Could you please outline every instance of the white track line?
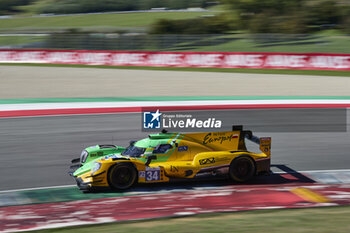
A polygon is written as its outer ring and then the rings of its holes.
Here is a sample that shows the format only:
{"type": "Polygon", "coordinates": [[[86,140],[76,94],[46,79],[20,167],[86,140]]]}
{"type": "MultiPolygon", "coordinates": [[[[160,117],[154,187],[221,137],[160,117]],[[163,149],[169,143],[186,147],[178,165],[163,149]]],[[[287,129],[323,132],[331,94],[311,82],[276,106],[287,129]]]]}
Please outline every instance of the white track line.
{"type": "Polygon", "coordinates": [[[0,193],[19,192],[20,191],[28,191],[37,190],[46,189],[63,188],[70,187],[74,187],[77,185],[60,185],[58,186],[52,186],[42,187],[28,188],[18,189],[8,190],[0,191],[0,193]]]}
{"type": "Polygon", "coordinates": [[[126,107],[130,107],[167,106],[188,106],[219,105],[249,105],[272,104],[350,104],[350,99],[318,99],[314,100],[304,99],[298,99],[296,100],[216,100],[194,101],[147,101],[125,102],[81,102],[59,103],[42,103],[20,104],[0,104],[0,111],[32,110],[53,109],[68,109],[91,108],[105,108],[126,107]]]}
{"type": "Polygon", "coordinates": [[[273,172],[273,174],[286,174],[303,173],[312,173],[323,172],[327,173],[332,172],[350,172],[350,169],[338,169],[334,170],[317,170],[301,171],[285,172],[286,171],[277,172],[273,172]]]}

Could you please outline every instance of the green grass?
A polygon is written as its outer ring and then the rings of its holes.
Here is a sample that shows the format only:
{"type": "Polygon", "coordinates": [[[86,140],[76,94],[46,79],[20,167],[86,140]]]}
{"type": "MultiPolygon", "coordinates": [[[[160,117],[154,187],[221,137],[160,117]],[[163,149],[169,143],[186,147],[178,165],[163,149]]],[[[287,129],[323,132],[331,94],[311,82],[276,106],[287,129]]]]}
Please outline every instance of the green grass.
{"type": "MultiPolygon", "coordinates": [[[[127,45],[120,47],[129,50],[150,50],[173,51],[207,51],[248,52],[316,53],[345,53],[350,54],[350,36],[345,34],[338,30],[327,30],[302,36],[282,35],[283,39],[276,35],[260,35],[259,38],[244,32],[225,35],[195,35],[193,38],[186,35],[171,35],[164,40],[157,38],[143,39],[139,40],[130,36],[130,40],[120,42],[118,38],[95,38],[90,39],[91,48],[82,48],[85,49],[97,49],[94,47],[100,44],[109,44],[115,47],[103,49],[115,49],[118,44],[127,45]]],[[[225,9],[220,5],[215,7],[209,12],[164,12],[132,13],[114,14],[110,13],[102,14],[78,15],[44,17],[35,17],[4,19],[0,19],[0,31],[9,32],[55,31],[65,29],[77,29],[83,31],[108,32],[112,32],[128,30],[135,31],[147,31],[156,20],[164,18],[169,19],[185,19],[194,18],[210,14],[219,14],[225,9]]],[[[19,38],[0,38],[0,46],[6,46],[24,44],[28,37],[19,36],[19,38]]],[[[44,37],[34,39],[44,41],[44,37]]],[[[71,42],[77,40],[77,38],[70,38],[71,42]]]]}
{"type": "MultiPolygon", "coordinates": [[[[104,45],[103,49],[109,49],[118,50],[119,47],[124,50],[179,51],[194,51],[237,52],[272,52],[295,53],[343,53],[350,54],[350,37],[342,34],[340,32],[334,33],[322,32],[303,36],[291,37],[287,35],[280,35],[285,38],[280,38],[270,35],[261,35],[266,38],[257,38],[246,33],[225,35],[197,35],[193,36],[183,35],[169,35],[164,38],[154,35],[152,37],[146,36],[141,38],[137,37],[131,37],[126,40],[121,40],[117,38],[101,36],[99,37],[90,37],[89,42],[82,40],[80,44],[79,37],[66,37],[60,41],[60,45],[65,46],[69,46],[63,48],[80,49],[98,49],[98,46],[104,45]],[[87,44],[91,47],[74,47],[77,46],[87,46],[87,44]],[[70,43],[66,43],[67,39],[70,43]]],[[[48,37],[20,36],[0,36],[0,45],[14,45],[22,43],[27,43],[31,41],[45,41],[48,37]]],[[[76,22],[82,24],[85,22],[76,22]]]]}
{"type": "MultiPolygon", "coordinates": [[[[258,38],[247,33],[237,33],[226,35],[198,35],[186,38],[186,35],[171,35],[165,40],[151,38],[149,42],[147,38],[141,39],[130,37],[130,40],[120,42],[119,38],[93,38],[89,40],[90,47],[75,48],[74,46],[70,49],[96,49],[95,47],[101,44],[109,44],[113,47],[103,47],[103,49],[146,50],[177,51],[200,51],[253,52],[271,52],[294,53],[343,53],[350,54],[350,36],[345,34],[339,30],[332,29],[306,35],[302,36],[284,35],[282,40],[278,35],[261,35],[266,38],[258,38]],[[119,43],[126,46],[116,47],[119,43]]],[[[218,5],[211,8],[209,12],[163,12],[133,13],[111,14],[113,13],[99,14],[59,16],[45,17],[35,17],[4,19],[0,19],[0,31],[7,32],[13,32],[54,31],[59,31],[63,29],[77,29],[83,31],[106,32],[114,32],[127,30],[136,31],[147,31],[150,25],[159,19],[186,19],[199,17],[205,15],[219,14],[225,11],[224,5],[218,5]]],[[[20,38],[0,38],[0,46],[8,46],[28,43],[28,37],[20,38]]],[[[76,41],[77,44],[83,44],[87,41],[76,41]]],[[[44,37],[34,39],[42,41],[47,38],[44,37]]],[[[71,38],[70,41],[74,41],[78,38],[71,38]]]]}
{"type": "Polygon", "coordinates": [[[232,68],[210,68],[202,67],[204,68],[182,67],[154,67],[132,66],[115,66],[93,65],[81,65],[59,64],[40,64],[18,63],[0,63],[0,65],[9,66],[32,66],[55,67],[61,67],[84,68],[92,68],[115,69],[122,69],[145,70],[153,70],[176,71],[180,71],[203,72],[218,72],[241,73],[268,74],[277,74],[300,75],[306,75],[329,76],[335,76],[350,77],[350,71],[342,71],[320,70],[302,70],[280,69],[254,69],[232,68]]]}
{"type": "Polygon", "coordinates": [[[272,35],[265,35],[266,39],[262,39],[254,38],[254,36],[247,34],[235,34],[223,36],[206,37],[202,39],[199,38],[187,43],[180,43],[167,50],[180,50],[187,51],[185,50],[198,51],[219,51],[242,52],[278,52],[301,53],[350,53],[350,37],[337,32],[332,32],[331,34],[324,32],[317,33],[308,35],[303,37],[289,38],[287,34],[285,39],[281,41],[276,40],[276,36],[272,35]],[[268,39],[269,36],[272,39],[268,39]]]}
{"type": "MultiPolygon", "coordinates": [[[[81,28],[86,29],[100,27],[111,27],[119,29],[138,28],[142,28],[147,27],[159,19],[165,18],[170,19],[186,19],[198,17],[204,15],[208,15],[208,12],[151,12],[147,13],[127,13],[115,14],[111,13],[103,14],[77,15],[42,17],[15,18],[9,19],[0,19],[0,30],[7,31],[30,29],[33,30],[55,29],[70,28],[81,28]]],[[[209,13],[213,15],[213,12],[209,13]]]]}
{"type": "Polygon", "coordinates": [[[189,232],[193,233],[232,232],[249,233],[254,232],[265,233],[282,233],[307,232],[330,233],[334,232],[339,233],[345,233],[350,232],[350,223],[349,219],[350,213],[350,206],[344,207],[313,208],[305,209],[289,209],[262,211],[250,211],[237,213],[219,214],[206,214],[183,218],[168,218],[157,220],[149,220],[120,223],[116,223],[54,229],[39,231],[42,232],[73,233],[88,232],[94,233],[97,232],[101,233],[110,232],[131,232],[136,233],[189,232]]]}
{"type": "Polygon", "coordinates": [[[33,36],[0,36],[0,46],[14,45],[25,44],[42,41],[46,40],[45,39],[45,37],[33,36]]]}

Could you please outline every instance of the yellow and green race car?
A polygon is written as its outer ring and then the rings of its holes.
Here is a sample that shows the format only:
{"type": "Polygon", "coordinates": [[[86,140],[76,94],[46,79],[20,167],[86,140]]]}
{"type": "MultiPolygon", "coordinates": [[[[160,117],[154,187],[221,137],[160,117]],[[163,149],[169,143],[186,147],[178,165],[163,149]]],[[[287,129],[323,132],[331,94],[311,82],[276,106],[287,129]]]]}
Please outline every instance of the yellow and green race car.
{"type": "Polygon", "coordinates": [[[81,154],[80,158],[73,159],[70,173],[75,179],[79,188],[84,191],[88,191],[103,187],[109,187],[115,190],[125,190],[137,183],[144,183],[167,182],[178,179],[192,179],[205,175],[228,174],[229,178],[237,182],[245,182],[255,175],[264,174],[269,174],[270,170],[270,161],[271,139],[270,137],[259,138],[253,135],[251,131],[243,130],[243,126],[233,126],[233,131],[201,133],[167,133],[166,131],[156,134],[150,134],[149,137],[138,141],[131,141],[127,148],[113,145],[98,145],[86,148],[81,154]],[[262,153],[254,153],[247,150],[245,143],[246,138],[258,144],[262,153]]]}

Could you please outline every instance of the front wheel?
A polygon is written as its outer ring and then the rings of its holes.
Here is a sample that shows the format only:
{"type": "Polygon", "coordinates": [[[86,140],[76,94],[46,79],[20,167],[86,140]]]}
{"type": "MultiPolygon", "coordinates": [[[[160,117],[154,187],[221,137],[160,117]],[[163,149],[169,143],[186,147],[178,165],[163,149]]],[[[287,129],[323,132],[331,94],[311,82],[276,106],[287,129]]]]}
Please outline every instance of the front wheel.
{"type": "Polygon", "coordinates": [[[250,157],[246,156],[241,156],[243,157],[238,157],[233,160],[230,165],[229,171],[229,175],[232,180],[239,182],[244,182],[248,180],[254,175],[255,171],[255,164],[253,160],[250,157]]]}
{"type": "Polygon", "coordinates": [[[108,182],[111,188],[115,190],[124,190],[129,188],[136,182],[137,176],[137,172],[135,168],[130,164],[126,163],[121,163],[114,166],[109,170],[108,177],[108,182]]]}

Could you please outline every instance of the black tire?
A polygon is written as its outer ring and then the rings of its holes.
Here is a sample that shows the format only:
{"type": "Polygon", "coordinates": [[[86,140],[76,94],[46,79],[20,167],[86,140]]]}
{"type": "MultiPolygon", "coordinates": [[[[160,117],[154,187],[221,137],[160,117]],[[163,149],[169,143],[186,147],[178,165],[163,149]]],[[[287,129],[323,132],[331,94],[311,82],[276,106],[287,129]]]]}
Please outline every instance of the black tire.
{"type": "Polygon", "coordinates": [[[119,163],[110,168],[109,172],[108,173],[108,182],[110,187],[114,190],[124,190],[129,188],[136,182],[137,178],[137,172],[133,165],[128,163],[119,163]]]}
{"type": "Polygon", "coordinates": [[[248,156],[242,156],[236,158],[231,162],[229,170],[229,177],[233,180],[237,182],[244,182],[248,180],[255,175],[255,164],[253,160],[253,159],[248,156]]]}

